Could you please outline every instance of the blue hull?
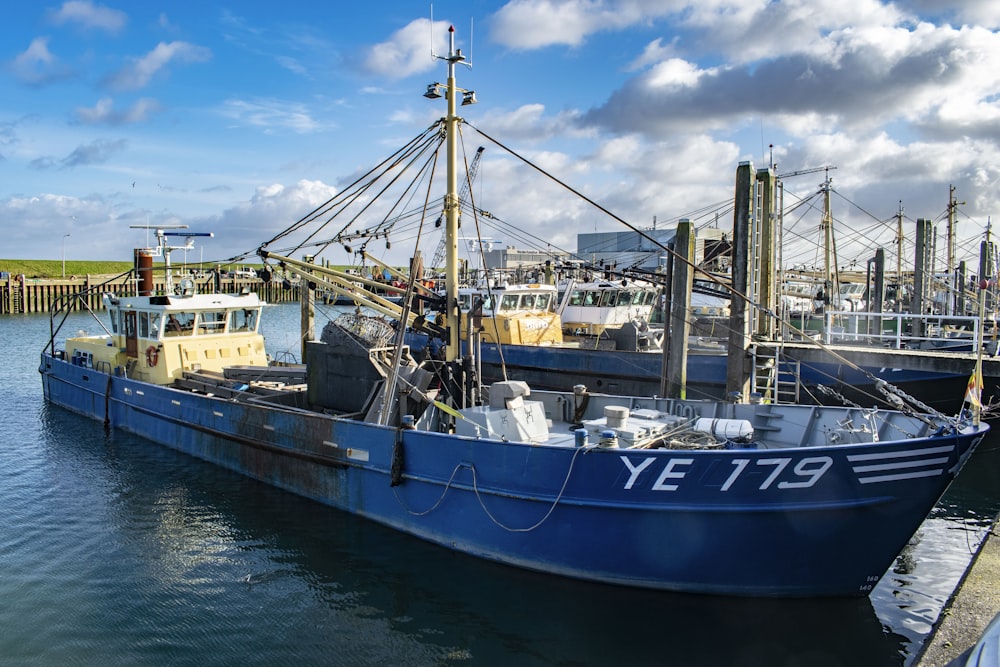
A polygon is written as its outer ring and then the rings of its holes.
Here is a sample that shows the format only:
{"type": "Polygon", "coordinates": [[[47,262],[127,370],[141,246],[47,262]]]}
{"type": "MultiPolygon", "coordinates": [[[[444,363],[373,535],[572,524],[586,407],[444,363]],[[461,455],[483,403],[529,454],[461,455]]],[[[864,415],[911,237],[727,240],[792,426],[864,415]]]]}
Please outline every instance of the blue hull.
{"type": "MultiPolygon", "coordinates": [[[[264,482],[465,553],[524,568],[595,581],[666,590],[753,596],[866,596],[911,537],[983,435],[986,427],[948,436],[863,445],[762,450],[620,450],[538,446],[387,427],[290,408],[241,403],[108,375],[43,354],[40,368],[45,396],[50,402],[264,482]],[[400,485],[391,486],[394,450],[404,470],[400,485]]],[[[821,408],[794,407],[785,421],[801,422],[804,429],[821,408]]]]}

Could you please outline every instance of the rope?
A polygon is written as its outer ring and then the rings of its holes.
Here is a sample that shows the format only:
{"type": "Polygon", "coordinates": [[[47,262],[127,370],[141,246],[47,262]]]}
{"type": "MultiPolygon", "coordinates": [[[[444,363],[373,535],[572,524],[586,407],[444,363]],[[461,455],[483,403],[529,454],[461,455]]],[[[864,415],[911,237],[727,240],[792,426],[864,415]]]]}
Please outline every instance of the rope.
{"type": "Polygon", "coordinates": [[[440,497],[427,509],[419,512],[410,509],[399,495],[398,488],[394,486],[394,493],[399,504],[405,511],[413,516],[424,516],[438,508],[451,488],[456,474],[463,468],[471,471],[473,479],[473,490],[481,508],[493,523],[502,529],[509,532],[530,532],[538,528],[545,523],[561,500],[569,481],[577,459],[581,452],[588,452],[599,447],[596,445],[589,445],[576,448],[559,492],[546,512],[536,523],[530,526],[519,528],[506,525],[495,517],[487,507],[478,486],[478,478],[475,466],[468,462],[461,462],[456,465],[443,490],[440,497]]]}
{"type": "MultiPolygon", "coordinates": [[[[393,487],[394,494],[401,507],[408,513],[414,516],[424,516],[435,510],[441,504],[450,488],[455,476],[459,470],[465,467],[469,467],[469,463],[461,462],[454,469],[441,495],[435,503],[429,508],[423,511],[418,512],[410,509],[399,495],[398,486],[393,487]]],[[[403,477],[407,477],[404,473],[403,477]]]]}
{"type": "Polygon", "coordinates": [[[576,448],[562,485],[558,494],[547,511],[544,516],[531,526],[522,528],[516,528],[508,526],[494,517],[484,503],[478,487],[477,477],[475,467],[471,464],[466,464],[472,472],[473,476],[473,486],[478,500],[482,509],[495,525],[509,532],[530,532],[541,526],[550,516],[560,501],[568,484],[573,469],[577,458],[582,451],[590,451],[598,447],[598,445],[589,445],[576,448]]]}

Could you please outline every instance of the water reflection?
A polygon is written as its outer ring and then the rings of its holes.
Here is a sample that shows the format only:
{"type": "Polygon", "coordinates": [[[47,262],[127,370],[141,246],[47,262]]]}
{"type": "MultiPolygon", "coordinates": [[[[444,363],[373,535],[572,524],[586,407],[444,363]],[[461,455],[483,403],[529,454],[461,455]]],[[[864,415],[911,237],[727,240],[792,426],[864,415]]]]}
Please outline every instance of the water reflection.
{"type": "Polygon", "coordinates": [[[98,550],[118,573],[117,585],[95,600],[105,617],[148,616],[142,634],[118,633],[101,640],[148,647],[128,650],[130,657],[148,657],[150,631],[172,661],[218,656],[221,663],[248,656],[308,664],[500,662],[525,665],[634,663],[638,664],[817,665],[899,664],[901,637],[885,632],[869,600],[751,600],[657,593],[584,583],[522,571],[460,555],[263,485],[121,432],[104,433],[100,425],[57,410],[45,413],[44,443],[49,457],[56,466],[72,462],[79,487],[88,487],[94,511],[107,528],[98,550]]]}

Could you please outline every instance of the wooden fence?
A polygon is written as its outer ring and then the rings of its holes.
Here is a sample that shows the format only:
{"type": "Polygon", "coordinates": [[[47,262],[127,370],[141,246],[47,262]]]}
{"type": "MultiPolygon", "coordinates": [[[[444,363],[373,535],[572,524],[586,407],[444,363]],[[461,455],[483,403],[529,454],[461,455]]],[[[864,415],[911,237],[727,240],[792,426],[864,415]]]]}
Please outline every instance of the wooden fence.
{"type": "MultiPolygon", "coordinates": [[[[48,313],[52,304],[78,294],[83,295],[79,298],[70,299],[72,310],[103,309],[102,293],[108,292],[123,296],[135,294],[134,279],[130,276],[116,278],[101,276],[72,277],[63,279],[45,279],[27,278],[23,275],[6,275],[0,282],[0,314],[48,313]]],[[[200,293],[216,291],[227,293],[238,293],[245,288],[257,293],[264,302],[278,303],[298,300],[298,285],[287,286],[281,279],[265,283],[258,279],[219,279],[217,285],[214,277],[194,280],[200,293]]],[[[163,293],[164,283],[161,279],[154,282],[157,293],[163,293]]]]}

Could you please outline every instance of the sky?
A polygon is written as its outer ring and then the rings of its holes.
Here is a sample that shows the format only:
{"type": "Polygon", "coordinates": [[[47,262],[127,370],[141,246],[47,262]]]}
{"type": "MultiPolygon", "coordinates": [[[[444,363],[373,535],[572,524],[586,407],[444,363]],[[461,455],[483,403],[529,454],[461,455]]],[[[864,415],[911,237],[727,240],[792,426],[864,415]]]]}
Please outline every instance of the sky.
{"type": "MultiPolygon", "coordinates": [[[[459,86],[476,91],[478,104],[460,108],[463,118],[637,228],[668,227],[687,217],[700,226],[731,226],[735,169],[744,160],[784,175],[785,264],[811,266],[819,262],[819,209],[815,194],[830,177],[840,265],[863,265],[879,245],[895,258],[896,214],[904,212],[905,262],[911,262],[915,220],[932,219],[943,236],[952,186],[959,259],[973,259],[990,218],[1000,212],[1000,0],[904,1],[567,0],[318,2],[112,1],[13,2],[4,3],[0,60],[0,258],[124,260],[149,237],[131,225],[183,225],[215,236],[199,240],[186,260],[220,260],[251,252],[445,115],[443,101],[423,98],[427,85],[447,76],[438,54],[447,53],[449,24],[472,67],[458,67],[459,86]]],[[[622,223],[563,197],[492,144],[482,154],[473,191],[477,204],[505,225],[487,231],[492,240],[523,248],[533,240],[573,252],[578,232],[624,230],[622,223]]],[[[404,264],[409,250],[399,241],[372,252],[392,264],[404,264]]],[[[352,263],[348,251],[336,246],[323,256],[335,264],[352,263]]],[[[469,157],[481,139],[462,130],[469,157]]]]}

